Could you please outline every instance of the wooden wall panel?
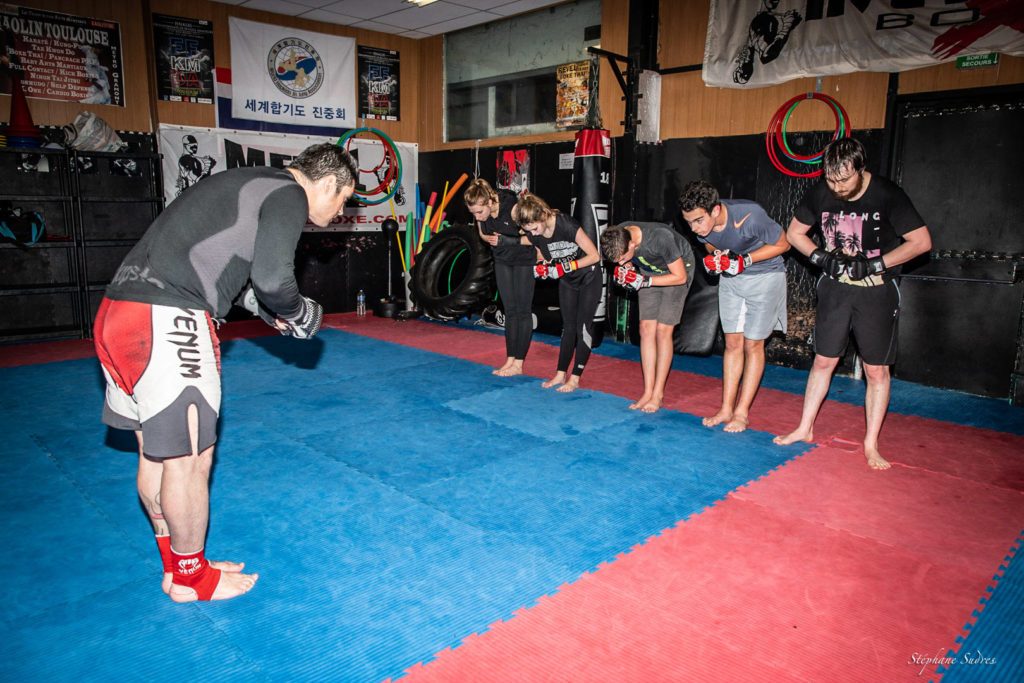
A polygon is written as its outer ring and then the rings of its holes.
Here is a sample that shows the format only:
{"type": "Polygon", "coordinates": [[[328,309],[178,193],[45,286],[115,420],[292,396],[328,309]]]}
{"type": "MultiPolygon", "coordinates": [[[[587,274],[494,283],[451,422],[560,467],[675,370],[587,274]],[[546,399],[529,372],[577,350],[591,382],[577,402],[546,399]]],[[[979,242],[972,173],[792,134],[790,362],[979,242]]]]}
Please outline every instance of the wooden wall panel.
{"type": "Polygon", "coordinates": [[[900,74],[898,92],[904,94],[994,86],[1003,86],[1024,83],[1024,58],[1000,55],[1000,63],[993,67],[958,70],[954,63],[947,63],[931,67],[904,72],[900,74]]]}
{"type": "MultiPolygon", "coordinates": [[[[775,86],[752,89],[710,88],[704,85],[700,71],[665,75],[662,80],[662,114],[660,130],[662,139],[711,137],[763,133],[775,112],[792,96],[817,90],[817,78],[799,79],[775,86]]],[[[661,69],[702,64],[710,2],[706,0],[660,0],[659,65],[661,69]]],[[[1024,83],[1024,59],[1002,56],[1000,66],[959,72],[952,63],[900,73],[898,82],[900,94],[1024,83]]],[[[861,72],[822,78],[821,91],[837,99],[849,115],[854,129],[883,128],[889,79],[888,73],[861,72]]],[[[798,105],[787,125],[787,131],[817,131],[834,129],[834,119],[828,107],[822,103],[798,105]]]]}
{"type": "MultiPolygon", "coordinates": [[[[136,0],[24,0],[13,4],[49,11],[108,20],[119,23],[124,63],[125,107],[64,102],[31,97],[26,99],[34,125],[61,126],[69,123],[83,110],[92,111],[117,130],[140,131],[146,132],[152,130],[148,93],[147,57],[144,35],[140,29],[143,22],[142,5],[136,0]]],[[[10,121],[10,95],[0,95],[0,120],[10,121]]]]}
{"type": "MultiPolygon", "coordinates": [[[[792,97],[817,90],[817,80],[812,78],[799,79],[775,86],[746,90],[706,87],[699,71],[667,75],[662,78],[662,114],[660,130],[662,139],[711,137],[764,133],[776,111],[792,97]]],[[[858,73],[822,78],[821,91],[835,98],[845,109],[854,129],[879,128],[884,126],[888,74],[858,73]]],[[[815,101],[796,106],[787,124],[787,131],[809,131],[834,130],[835,120],[831,108],[824,103],[815,101]]]]}

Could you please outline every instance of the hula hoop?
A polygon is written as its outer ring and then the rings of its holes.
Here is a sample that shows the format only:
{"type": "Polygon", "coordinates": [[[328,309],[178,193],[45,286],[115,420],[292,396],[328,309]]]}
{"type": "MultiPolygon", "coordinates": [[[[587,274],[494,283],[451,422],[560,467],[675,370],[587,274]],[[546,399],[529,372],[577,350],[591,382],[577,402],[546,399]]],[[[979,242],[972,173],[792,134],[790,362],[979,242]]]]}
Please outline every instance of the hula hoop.
{"type": "Polygon", "coordinates": [[[815,154],[805,155],[796,154],[790,148],[786,139],[786,127],[792,113],[800,102],[811,99],[815,99],[826,103],[832,110],[835,120],[835,129],[830,142],[849,136],[850,130],[848,115],[840,103],[830,96],[822,93],[807,93],[792,98],[780,107],[773,116],[766,133],[766,149],[772,164],[779,171],[789,176],[806,178],[819,177],[822,173],[821,169],[803,173],[790,170],[780,161],[776,148],[781,149],[784,157],[792,161],[809,165],[821,163],[824,150],[815,154]]]}
{"type": "Polygon", "coordinates": [[[361,172],[375,173],[386,161],[391,160],[386,176],[375,188],[365,191],[354,190],[352,199],[364,205],[379,205],[391,199],[401,187],[402,165],[401,157],[394,142],[383,132],[377,129],[365,127],[360,127],[347,132],[340,137],[336,144],[347,148],[355,134],[362,132],[370,133],[378,137],[384,147],[384,156],[381,161],[374,169],[366,170],[360,169],[361,172]],[[386,192],[380,199],[370,200],[364,198],[382,192],[386,192]]]}

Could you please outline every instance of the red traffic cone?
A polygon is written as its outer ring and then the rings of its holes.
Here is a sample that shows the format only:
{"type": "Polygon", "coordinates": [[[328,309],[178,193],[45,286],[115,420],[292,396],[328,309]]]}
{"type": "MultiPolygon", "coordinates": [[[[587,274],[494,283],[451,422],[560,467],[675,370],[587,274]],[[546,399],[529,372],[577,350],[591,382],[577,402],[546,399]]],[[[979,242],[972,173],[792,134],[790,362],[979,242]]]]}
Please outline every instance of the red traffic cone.
{"type": "Polygon", "coordinates": [[[40,129],[33,124],[21,83],[20,77],[12,77],[12,96],[10,108],[10,124],[6,131],[9,146],[38,146],[39,141],[42,137],[40,129]]]}

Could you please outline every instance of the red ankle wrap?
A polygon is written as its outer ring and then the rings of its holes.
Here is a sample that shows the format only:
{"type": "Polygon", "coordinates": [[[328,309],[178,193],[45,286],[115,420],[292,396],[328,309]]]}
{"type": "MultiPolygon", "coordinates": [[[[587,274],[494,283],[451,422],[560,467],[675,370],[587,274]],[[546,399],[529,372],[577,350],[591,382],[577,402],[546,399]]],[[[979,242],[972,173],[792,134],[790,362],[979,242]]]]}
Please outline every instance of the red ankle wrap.
{"type": "Polygon", "coordinates": [[[160,553],[164,573],[173,573],[173,561],[171,555],[170,535],[156,535],[155,537],[160,553]]]}
{"type": "Polygon", "coordinates": [[[178,553],[171,548],[170,550],[173,564],[173,585],[184,586],[196,591],[197,599],[203,601],[209,601],[218,585],[221,574],[221,570],[211,567],[205,558],[203,548],[194,553],[186,554],[178,553]]]}

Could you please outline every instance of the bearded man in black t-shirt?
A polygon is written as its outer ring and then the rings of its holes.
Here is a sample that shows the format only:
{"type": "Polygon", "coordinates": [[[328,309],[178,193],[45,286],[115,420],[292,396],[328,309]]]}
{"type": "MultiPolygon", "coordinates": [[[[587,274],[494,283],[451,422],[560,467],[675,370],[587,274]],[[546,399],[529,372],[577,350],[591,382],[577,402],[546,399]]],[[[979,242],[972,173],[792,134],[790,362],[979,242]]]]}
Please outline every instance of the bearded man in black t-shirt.
{"type": "Polygon", "coordinates": [[[815,356],[807,384],[800,423],[793,432],[775,437],[775,444],[786,445],[801,441],[813,442],[813,423],[828,392],[830,381],[852,331],[866,376],[864,454],[871,469],[884,470],[892,465],[879,454],[878,437],[888,407],[891,379],[889,366],[895,362],[900,297],[896,280],[900,265],[932,249],[929,229],[903,190],[890,181],[865,170],[867,156],[861,143],[848,137],[832,142],[823,153],[824,179],[809,189],[799,203],[786,234],[789,243],[823,271],[817,287],[818,300],[814,336],[815,356]],[[824,246],[818,247],[808,234],[813,226],[819,226],[824,246]]]}

